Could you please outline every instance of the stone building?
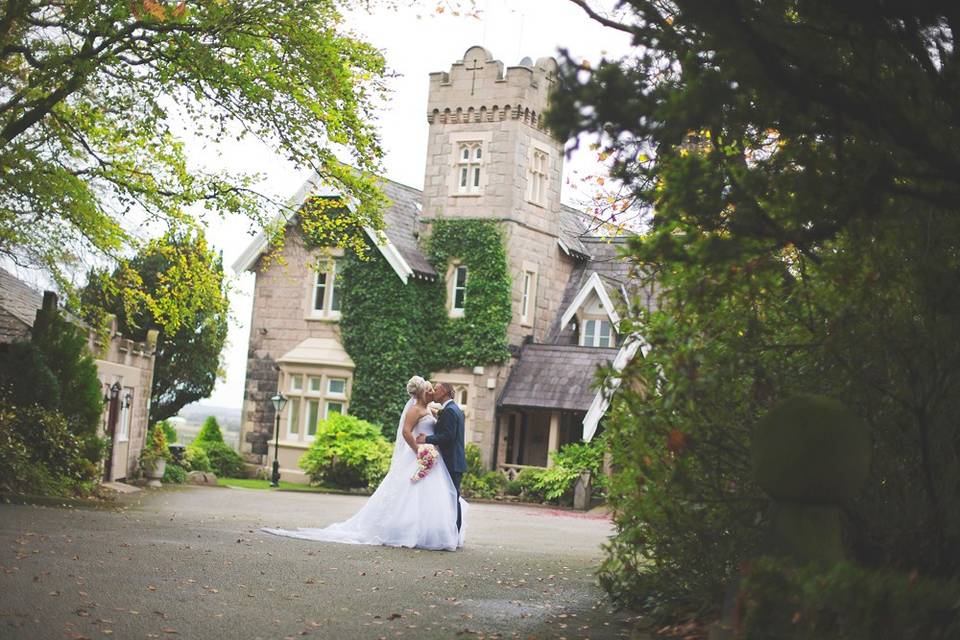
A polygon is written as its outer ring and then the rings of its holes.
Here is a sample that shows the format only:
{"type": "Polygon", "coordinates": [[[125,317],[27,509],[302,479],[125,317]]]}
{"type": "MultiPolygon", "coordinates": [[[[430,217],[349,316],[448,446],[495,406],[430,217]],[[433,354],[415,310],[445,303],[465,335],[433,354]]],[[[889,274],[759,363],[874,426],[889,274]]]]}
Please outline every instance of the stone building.
{"type": "MultiPolygon", "coordinates": [[[[627,264],[616,256],[617,242],[590,235],[587,222],[579,212],[560,203],[563,145],[546,130],[541,119],[558,66],[554,58],[525,59],[517,66],[506,67],[483,48],[474,46],[446,72],[431,73],[426,117],[430,126],[423,191],[385,180],[382,187],[391,204],[385,212],[385,238],[371,233],[371,238],[401,281],[442,277],[447,284],[447,311],[453,318],[464,313],[462,296],[469,273],[455,258],[448,264],[430,265],[420,244],[437,218],[494,220],[503,233],[512,284],[512,318],[506,331],[513,357],[503,365],[478,362],[471,367],[431,372],[434,379],[452,383],[466,415],[467,441],[479,445],[486,463],[511,475],[524,466],[548,466],[550,452],[569,442],[592,438],[607,403],[592,387],[599,366],[632,355],[640,343],[617,335],[618,310],[630,288],[627,264]]],[[[259,235],[234,264],[235,271],[253,271],[256,275],[241,436],[242,450],[261,463],[266,462],[264,442],[272,437],[275,416],[269,398],[279,390],[291,399],[280,419],[280,463],[285,479],[304,479],[295,463],[309,445],[312,425],[332,412],[349,411],[354,365],[340,339],[336,265],[320,274],[308,266],[315,257],[296,233],[287,233],[282,261],[262,260],[268,246],[266,235],[259,235]]],[[[309,197],[329,195],[314,177],[292,199],[293,212],[309,197]]]]}
{"type": "Polygon", "coordinates": [[[48,290],[42,294],[8,272],[0,268],[0,343],[30,340],[32,326],[45,315],[58,313],[67,315],[69,321],[87,330],[89,351],[94,357],[105,400],[100,435],[110,440],[103,470],[103,480],[112,481],[133,477],[137,470],[139,455],[143,447],[146,435],[154,367],[157,331],[150,331],[146,342],[135,342],[118,334],[115,318],[109,328],[105,340],[79,319],[58,308],[57,296],[48,290]]]}

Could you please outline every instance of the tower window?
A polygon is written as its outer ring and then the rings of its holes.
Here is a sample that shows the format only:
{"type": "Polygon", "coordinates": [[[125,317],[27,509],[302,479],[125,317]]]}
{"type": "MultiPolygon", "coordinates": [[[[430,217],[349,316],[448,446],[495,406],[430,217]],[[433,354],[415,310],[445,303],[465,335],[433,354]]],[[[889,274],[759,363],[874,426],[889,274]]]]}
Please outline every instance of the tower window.
{"type": "Polygon", "coordinates": [[[542,206],[546,205],[548,178],[547,170],[549,165],[549,158],[547,153],[539,149],[534,149],[530,157],[528,192],[528,200],[533,203],[542,206]]]}
{"type": "Polygon", "coordinates": [[[523,325],[528,326],[532,326],[533,322],[533,312],[535,304],[536,290],[536,274],[534,271],[524,270],[523,289],[521,299],[520,320],[523,325]]]}
{"type": "Polygon", "coordinates": [[[461,194],[480,194],[483,151],[481,142],[477,141],[460,143],[458,158],[458,173],[457,192],[461,194]]]}

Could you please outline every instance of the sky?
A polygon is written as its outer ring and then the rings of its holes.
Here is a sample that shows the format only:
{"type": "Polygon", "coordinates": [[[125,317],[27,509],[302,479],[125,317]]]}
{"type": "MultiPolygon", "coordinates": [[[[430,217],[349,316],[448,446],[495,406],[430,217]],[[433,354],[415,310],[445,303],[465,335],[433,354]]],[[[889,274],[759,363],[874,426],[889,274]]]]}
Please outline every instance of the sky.
{"type": "MultiPolygon", "coordinates": [[[[387,178],[418,188],[422,188],[428,128],[426,117],[428,73],[448,70],[471,45],[480,44],[506,65],[515,65],[525,56],[535,59],[556,54],[559,48],[566,48],[575,56],[595,63],[602,57],[619,57],[629,50],[628,36],[591,22],[577,5],[563,0],[476,0],[481,18],[434,14],[437,1],[423,0],[419,7],[350,14],[347,22],[353,31],[384,53],[389,70],[396,75],[387,81],[391,96],[378,109],[378,128],[385,153],[383,164],[387,178]]],[[[232,317],[224,357],[225,378],[218,383],[212,395],[200,404],[241,408],[242,402],[254,278],[252,273],[236,274],[229,268],[253,238],[249,223],[244,219],[210,220],[207,239],[222,251],[232,286],[230,297],[232,317]]],[[[308,172],[293,167],[262,144],[251,140],[218,144],[191,142],[187,150],[204,164],[261,174],[266,178],[260,190],[286,201],[308,177],[308,172]]],[[[578,177],[600,172],[594,153],[586,150],[576,152],[565,164],[565,181],[561,199],[576,206],[578,177]]]]}

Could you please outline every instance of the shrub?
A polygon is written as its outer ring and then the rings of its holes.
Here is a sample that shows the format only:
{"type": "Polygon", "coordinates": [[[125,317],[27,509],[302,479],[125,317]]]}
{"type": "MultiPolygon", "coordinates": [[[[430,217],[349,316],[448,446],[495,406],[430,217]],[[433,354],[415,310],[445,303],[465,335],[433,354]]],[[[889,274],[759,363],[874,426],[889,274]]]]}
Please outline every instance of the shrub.
{"type": "Polygon", "coordinates": [[[960,637],[960,582],[919,578],[887,570],[871,570],[844,563],[825,572],[813,566],[797,568],[769,558],[762,558],[747,567],[738,600],[740,611],[737,640],[761,640],[772,638],[783,640],[941,640],[960,637]]]}
{"type": "Polygon", "coordinates": [[[329,419],[319,421],[314,441],[309,450],[299,459],[299,465],[307,474],[313,484],[325,484],[340,488],[376,487],[388,470],[393,448],[382,435],[378,426],[353,416],[334,414],[329,419]]]}
{"type": "Polygon", "coordinates": [[[210,460],[204,449],[198,446],[192,445],[187,447],[184,453],[183,461],[185,468],[189,471],[196,471],[211,472],[213,471],[210,460]]]}
{"type": "Polygon", "coordinates": [[[461,484],[461,491],[465,497],[484,498],[493,498],[503,493],[507,483],[506,477],[501,473],[497,471],[489,471],[479,475],[475,475],[469,472],[464,475],[461,484]]]}
{"type": "Polygon", "coordinates": [[[207,456],[210,469],[214,473],[219,477],[234,478],[241,478],[246,477],[246,468],[242,457],[228,445],[224,442],[206,442],[200,447],[207,456]]]}
{"type": "Polygon", "coordinates": [[[536,468],[523,469],[515,478],[515,482],[519,485],[521,492],[521,496],[525,499],[535,501],[542,501],[544,498],[542,491],[538,488],[539,481],[546,469],[536,468]]]}
{"type": "Polygon", "coordinates": [[[465,456],[467,469],[464,476],[470,475],[480,478],[486,471],[482,461],[482,454],[479,446],[474,443],[467,443],[465,446],[465,456]]]}
{"type": "Polygon", "coordinates": [[[65,420],[61,415],[38,406],[17,407],[0,403],[0,491],[16,493],[36,493],[48,495],[69,495],[88,494],[92,489],[98,474],[98,467],[85,457],[81,439],[69,431],[65,420]]]}
{"type": "Polygon", "coordinates": [[[504,487],[504,494],[511,496],[520,496],[523,489],[522,484],[518,480],[514,479],[515,480],[508,480],[504,487]]]}
{"type": "Polygon", "coordinates": [[[575,485],[582,472],[590,471],[595,483],[602,487],[605,479],[601,471],[603,463],[604,447],[602,438],[596,438],[590,443],[570,443],[552,455],[555,464],[542,472],[536,480],[536,488],[548,501],[571,502],[575,485]]]}
{"type": "Polygon", "coordinates": [[[169,451],[165,433],[163,429],[152,429],[140,455],[140,463],[142,468],[146,469],[153,468],[160,460],[170,461],[172,457],[169,451]]]}
{"type": "Polygon", "coordinates": [[[208,416],[204,422],[194,441],[194,444],[202,445],[208,443],[225,443],[219,423],[214,416],[208,416]]]}
{"type": "Polygon", "coordinates": [[[183,467],[175,463],[171,463],[166,466],[162,482],[170,484],[182,484],[186,482],[187,476],[187,470],[183,467]]]}
{"type": "Polygon", "coordinates": [[[148,439],[153,430],[159,426],[164,432],[168,444],[179,441],[178,434],[171,424],[166,420],[162,420],[150,426],[148,432],[148,439]]]}

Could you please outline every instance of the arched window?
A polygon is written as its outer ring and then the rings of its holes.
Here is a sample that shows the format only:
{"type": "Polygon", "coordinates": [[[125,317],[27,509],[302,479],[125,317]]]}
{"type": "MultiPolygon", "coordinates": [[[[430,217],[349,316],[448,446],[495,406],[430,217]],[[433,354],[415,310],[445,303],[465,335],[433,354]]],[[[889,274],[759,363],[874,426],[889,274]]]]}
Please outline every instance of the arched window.
{"type": "Polygon", "coordinates": [[[458,157],[457,192],[461,194],[476,194],[481,192],[481,177],[483,153],[482,143],[478,141],[460,142],[458,157]]]}

